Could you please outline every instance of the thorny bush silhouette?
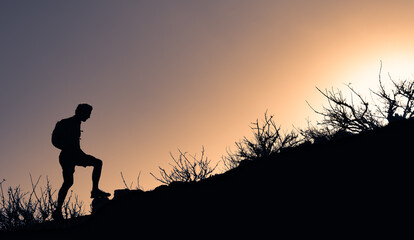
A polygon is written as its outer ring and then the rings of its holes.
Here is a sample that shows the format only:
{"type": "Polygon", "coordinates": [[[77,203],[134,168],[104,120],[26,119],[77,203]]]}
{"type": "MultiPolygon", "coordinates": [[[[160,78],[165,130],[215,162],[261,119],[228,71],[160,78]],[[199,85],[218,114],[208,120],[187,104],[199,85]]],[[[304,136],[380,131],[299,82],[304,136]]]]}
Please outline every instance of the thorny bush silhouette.
{"type": "MultiPolygon", "coordinates": [[[[48,178],[46,178],[46,185],[43,187],[38,187],[41,177],[41,176],[34,182],[31,175],[30,176],[31,184],[32,188],[31,192],[23,192],[20,186],[14,187],[8,187],[6,194],[3,188],[4,178],[0,183],[0,231],[6,231],[18,229],[32,224],[41,223],[50,220],[52,212],[55,208],[56,201],[55,203],[54,197],[56,190],[54,190],[50,183],[48,178]]],[[[84,215],[83,203],[79,201],[77,196],[72,196],[72,191],[69,197],[63,207],[63,213],[66,218],[71,218],[84,215]]]]}
{"type": "Polygon", "coordinates": [[[395,81],[389,75],[391,89],[387,89],[381,79],[381,71],[380,69],[378,90],[371,90],[371,97],[372,101],[368,101],[349,84],[346,86],[350,91],[347,99],[342,91],[332,89],[323,91],[318,88],[316,89],[328,100],[328,106],[323,106],[322,110],[316,110],[308,103],[314,112],[323,117],[322,120],[317,122],[319,129],[308,123],[308,129],[299,131],[304,138],[309,141],[316,142],[322,138],[330,139],[336,135],[356,134],[362,132],[385,126],[389,123],[404,119],[409,119],[414,117],[414,80],[403,80],[395,81]]]}
{"type": "Polygon", "coordinates": [[[173,168],[169,173],[163,168],[159,167],[160,178],[156,176],[152,173],[150,173],[155,179],[164,184],[169,184],[173,182],[193,182],[208,178],[213,173],[216,168],[218,164],[214,166],[210,166],[211,162],[205,155],[204,147],[202,147],[201,155],[198,159],[196,155],[190,155],[186,152],[183,153],[180,149],[178,158],[176,158],[170,153],[174,163],[169,165],[173,168]]]}
{"type": "Polygon", "coordinates": [[[234,153],[230,150],[227,150],[227,155],[222,157],[224,164],[227,169],[231,169],[238,166],[241,162],[245,160],[249,161],[267,157],[273,154],[278,153],[283,149],[293,147],[298,144],[298,134],[292,131],[289,133],[282,133],[281,127],[276,125],[273,114],[268,117],[267,110],[264,115],[264,118],[261,123],[257,120],[251,124],[250,128],[252,129],[254,136],[252,140],[245,137],[241,140],[235,143],[237,149],[234,153]]]}

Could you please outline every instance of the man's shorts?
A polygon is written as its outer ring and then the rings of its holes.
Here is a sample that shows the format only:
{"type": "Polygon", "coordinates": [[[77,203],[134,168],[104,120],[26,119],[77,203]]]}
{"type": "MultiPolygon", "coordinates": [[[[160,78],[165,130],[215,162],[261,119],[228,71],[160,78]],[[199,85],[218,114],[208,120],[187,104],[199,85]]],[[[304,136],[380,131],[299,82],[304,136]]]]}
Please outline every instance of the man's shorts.
{"type": "Polygon", "coordinates": [[[63,171],[72,172],[72,174],[75,170],[75,166],[84,166],[82,167],[90,166],[94,166],[98,164],[99,164],[100,160],[90,155],[86,154],[81,150],[76,150],[72,151],[66,150],[62,150],[59,156],[59,162],[61,166],[63,171]]]}

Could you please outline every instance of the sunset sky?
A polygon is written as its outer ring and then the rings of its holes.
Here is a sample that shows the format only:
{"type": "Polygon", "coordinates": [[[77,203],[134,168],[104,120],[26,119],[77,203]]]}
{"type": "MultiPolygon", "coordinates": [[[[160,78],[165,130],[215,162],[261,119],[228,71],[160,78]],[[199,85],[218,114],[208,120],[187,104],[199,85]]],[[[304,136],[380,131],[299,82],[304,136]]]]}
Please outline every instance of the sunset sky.
{"type": "MultiPolygon", "coordinates": [[[[234,149],[234,142],[245,136],[252,136],[248,125],[268,111],[285,130],[307,126],[306,118],[315,119],[315,115],[307,105],[306,100],[319,109],[325,101],[314,87],[344,89],[344,84],[351,83],[359,92],[366,93],[377,86],[379,66],[382,59],[384,78],[389,73],[396,79],[414,77],[414,1],[363,1],[283,0],[263,1],[221,0],[198,1],[0,1],[0,179],[6,179],[5,186],[21,186],[28,191],[30,184],[29,172],[33,177],[48,176],[53,186],[58,189],[62,183],[61,170],[58,160],[59,151],[51,145],[50,139],[55,123],[60,119],[72,116],[78,103],[86,102],[94,107],[91,118],[81,126],[83,130],[81,145],[84,151],[103,160],[103,171],[100,185],[103,190],[112,192],[123,187],[120,171],[127,182],[136,185],[137,177],[141,171],[140,183],[147,191],[160,184],[148,173],[158,174],[158,166],[167,168],[171,160],[169,152],[177,156],[178,150],[199,154],[203,145],[209,159],[216,164],[226,152],[226,148],[234,149]]],[[[92,169],[77,167],[73,189],[88,206],[92,169]]],[[[219,163],[218,172],[224,169],[219,163]]]]}

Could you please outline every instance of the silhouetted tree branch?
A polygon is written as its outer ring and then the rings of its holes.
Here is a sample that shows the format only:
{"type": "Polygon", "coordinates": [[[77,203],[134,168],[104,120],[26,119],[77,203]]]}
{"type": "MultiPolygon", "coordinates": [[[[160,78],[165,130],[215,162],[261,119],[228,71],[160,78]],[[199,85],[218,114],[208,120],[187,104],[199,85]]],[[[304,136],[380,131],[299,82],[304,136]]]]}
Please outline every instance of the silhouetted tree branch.
{"type": "Polygon", "coordinates": [[[177,159],[170,153],[174,163],[169,165],[173,168],[169,173],[163,168],[159,167],[160,173],[160,177],[155,176],[154,174],[150,173],[155,179],[164,184],[169,184],[173,182],[193,182],[208,178],[213,173],[216,168],[218,164],[214,166],[210,166],[211,162],[205,155],[204,146],[202,149],[200,158],[197,158],[197,155],[190,155],[186,152],[183,153],[179,148],[179,155],[177,159]]]}
{"type": "Polygon", "coordinates": [[[329,129],[334,132],[343,131],[341,132],[358,133],[364,131],[373,129],[381,126],[374,113],[370,108],[368,102],[357,92],[349,85],[347,86],[351,93],[350,100],[346,99],[341,91],[332,89],[323,91],[318,88],[317,89],[328,101],[328,106],[323,106],[322,111],[317,111],[308,104],[315,112],[324,118],[319,122],[316,123],[322,126],[322,128],[329,129]],[[354,98],[356,98],[356,103],[354,99],[354,98]]]}
{"type": "Polygon", "coordinates": [[[404,80],[397,82],[392,80],[391,76],[389,76],[393,89],[387,91],[382,82],[379,78],[379,89],[376,91],[372,91],[375,95],[379,97],[379,100],[382,106],[377,105],[377,109],[381,116],[387,120],[388,122],[392,122],[401,119],[408,119],[414,117],[414,81],[410,80],[404,80]]]}
{"type": "Polygon", "coordinates": [[[242,160],[254,160],[267,157],[272,154],[279,153],[281,149],[295,146],[298,142],[298,135],[293,131],[286,134],[282,134],[280,126],[277,126],[273,118],[273,115],[269,116],[266,111],[261,124],[257,118],[256,122],[251,123],[251,128],[254,135],[253,141],[245,137],[240,141],[235,143],[237,149],[235,153],[234,153],[227,149],[227,155],[222,157],[224,164],[227,169],[231,169],[238,166],[242,160]]]}
{"type": "Polygon", "coordinates": [[[391,122],[402,119],[414,118],[414,81],[410,80],[394,81],[388,73],[391,84],[390,90],[386,88],[381,78],[382,62],[381,63],[379,73],[379,88],[375,91],[371,90],[372,94],[378,98],[372,98],[371,104],[366,100],[356,91],[350,85],[346,85],[350,91],[350,99],[345,98],[342,91],[332,89],[323,91],[316,87],[317,90],[326,98],[328,102],[327,106],[323,106],[322,110],[316,110],[308,103],[312,110],[324,118],[317,122],[318,127],[311,126],[308,122],[308,129],[299,131],[305,141],[316,142],[330,140],[340,135],[353,134],[383,126],[391,122]],[[374,105],[374,109],[370,108],[374,105]]]}

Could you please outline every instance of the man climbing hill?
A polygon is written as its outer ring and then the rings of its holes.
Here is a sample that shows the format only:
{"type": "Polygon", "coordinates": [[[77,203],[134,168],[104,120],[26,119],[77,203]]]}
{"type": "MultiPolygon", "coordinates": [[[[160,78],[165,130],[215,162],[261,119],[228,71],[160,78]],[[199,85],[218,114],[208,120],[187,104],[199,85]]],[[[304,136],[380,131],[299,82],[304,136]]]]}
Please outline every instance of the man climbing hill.
{"type": "Polygon", "coordinates": [[[93,166],[92,179],[93,186],[91,193],[91,198],[106,197],[110,196],[110,194],[103,191],[98,188],[102,167],[102,161],[90,155],[84,153],[80,148],[81,122],[84,122],[89,119],[92,111],[92,106],[84,103],[78,105],[75,112],[75,116],[58,121],[52,134],[52,144],[56,147],[62,150],[59,156],[59,161],[62,168],[63,178],[63,183],[59,191],[58,195],[57,208],[52,214],[53,219],[58,220],[63,219],[62,212],[62,207],[68,191],[73,184],[74,173],[75,171],[75,166],[93,166]]]}

